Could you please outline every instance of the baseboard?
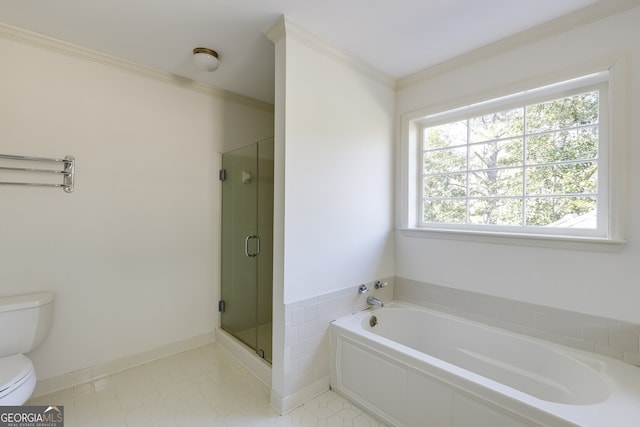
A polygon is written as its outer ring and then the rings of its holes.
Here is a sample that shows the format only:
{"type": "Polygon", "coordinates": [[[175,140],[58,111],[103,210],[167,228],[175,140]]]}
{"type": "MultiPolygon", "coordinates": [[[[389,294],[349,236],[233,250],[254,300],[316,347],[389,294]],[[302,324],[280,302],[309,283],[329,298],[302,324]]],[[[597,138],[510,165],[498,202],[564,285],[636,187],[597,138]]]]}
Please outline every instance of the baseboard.
{"type": "Polygon", "coordinates": [[[128,356],[98,365],[82,369],[58,376],[44,379],[37,382],[35,390],[31,397],[33,398],[97,380],[124,370],[137,366],[165,357],[215,342],[215,333],[211,332],[184,340],[165,345],[148,351],[128,356]]]}
{"type": "Polygon", "coordinates": [[[275,391],[271,390],[271,405],[279,414],[284,415],[316,397],[329,389],[329,376],[320,379],[308,386],[291,395],[284,397],[279,396],[275,391]]]}
{"type": "Polygon", "coordinates": [[[272,374],[271,365],[262,359],[249,348],[234,338],[222,329],[217,329],[215,333],[215,340],[218,345],[225,350],[235,359],[251,372],[255,376],[269,388],[271,388],[272,380],[272,374]]]}

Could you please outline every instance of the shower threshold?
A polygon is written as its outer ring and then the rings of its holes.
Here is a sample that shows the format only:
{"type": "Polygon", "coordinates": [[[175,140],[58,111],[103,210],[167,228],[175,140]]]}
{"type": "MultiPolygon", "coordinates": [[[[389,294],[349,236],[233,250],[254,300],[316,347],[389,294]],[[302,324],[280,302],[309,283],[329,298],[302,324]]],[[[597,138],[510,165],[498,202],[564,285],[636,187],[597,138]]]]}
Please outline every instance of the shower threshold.
{"type": "Polygon", "coordinates": [[[258,356],[254,350],[234,337],[223,329],[219,328],[215,333],[216,342],[235,359],[244,366],[255,376],[268,387],[271,388],[271,364],[264,359],[258,356]]]}

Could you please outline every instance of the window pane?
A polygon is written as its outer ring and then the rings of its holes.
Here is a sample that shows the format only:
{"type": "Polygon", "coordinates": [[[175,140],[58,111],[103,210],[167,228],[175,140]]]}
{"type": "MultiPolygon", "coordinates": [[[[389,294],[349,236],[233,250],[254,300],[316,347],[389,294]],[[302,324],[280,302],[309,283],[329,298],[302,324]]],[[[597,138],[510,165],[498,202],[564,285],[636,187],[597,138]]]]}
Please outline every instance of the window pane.
{"type": "Polygon", "coordinates": [[[491,198],[487,199],[471,199],[469,208],[470,212],[469,223],[474,224],[503,225],[522,225],[522,199],[510,199],[491,198]]]}
{"type": "Polygon", "coordinates": [[[597,162],[584,162],[573,164],[565,164],[549,166],[532,167],[527,169],[527,195],[558,195],[588,193],[595,193],[597,190],[597,162]]]}
{"type": "Polygon", "coordinates": [[[558,162],[572,160],[580,160],[593,159],[597,158],[598,152],[598,131],[597,126],[575,130],[555,132],[529,137],[527,141],[527,160],[528,164],[558,162]]]}
{"type": "Polygon", "coordinates": [[[423,207],[423,222],[428,223],[466,223],[466,200],[437,200],[431,201],[425,200],[423,207]]]}
{"type": "MultiPolygon", "coordinates": [[[[599,197],[608,197],[608,192],[600,193],[604,181],[599,181],[608,171],[608,164],[598,160],[606,151],[609,136],[600,129],[607,126],[608,115],[599,116],[602,101],[606,102],[608,98],[604,72],[529,90],[416,118],[410,122],[419,130],[418,147],[410,147],[411,156],[418,148],[418,166],[421,182],[418,218],[422,226],[430,224],[441,229],[502,231],[512,233],[563,234],[551,227],[584,229],[576,233],[564,229],[568,235],[599,236],[607,232],[598,227],[606,217],[606,212],[598,212],[600,219],[596,221],[596,207],[608,206],[609,199],[597,201],[599,197]],[[442,123],[448,117],[451,123],[442,123]]],[[[413,181],[407,185],[413,190],[413,181]]]]}
{"type": "Polygon", "coordinates": [[[467,151],[466,146],[450,149],[432,151],[424,152],[424,173],[429,174],[447,172],[463,171],[467,169],[467,151]]]}
{"type": "Polygon", "coordinates": [[[424,133],[424,143],[423,145],[425,150],[443,148],[461,145],[465,145],[467,142],[467,120],[461,121],[425,128],[424,133]]]}
{"type": "Polygon", "coordinates": [[[524,131],[523,107],[516,109],[493,113],[469,119],[470,133],[470,142],[481,142],[502,139],[522,135],[524,131]]]}
{"type": "Polygon", "coordinates": [[[466,173],[457,173],[453,174],[444,174],[425,177],[424,182],[424,198],[438,198],[461,197],[466,197],[466,173]]]}
{"type": "Polygon", "coordinates": [[[475,144],[470,146],[469,161],[470,165],[469,168],[473,170],[522,165],[523,161],[523,145],[522,138],[518,138],[481,144],[475,144]]]}
{"type": "Polygon", "coordinates": [[[511,168],[509,169],[496,169],[480,171],[476,171],[469,174],[469,196],[474,197],[503,196],[511,196],[522,195],[523,183],[523,175],[522,168],[511,168]]]}
{"type": "Polygon", "coordinates": [[[587,93],[559,99],[548,102],[532,105],[527,107],[527,133],[534,133],[586,125],[592,125],[598,123],[599,102],[598,91],[593,91],[587,93]]]}
{"type": "Polygon", "coordinates": [[[572,228],[582,228],[595,229],[597,225],[596,220],[596,197],[554,197],[552,198],[531,198],[527,200],[527,210],[526,214],[528,226],[542,226],[572,228]]]}

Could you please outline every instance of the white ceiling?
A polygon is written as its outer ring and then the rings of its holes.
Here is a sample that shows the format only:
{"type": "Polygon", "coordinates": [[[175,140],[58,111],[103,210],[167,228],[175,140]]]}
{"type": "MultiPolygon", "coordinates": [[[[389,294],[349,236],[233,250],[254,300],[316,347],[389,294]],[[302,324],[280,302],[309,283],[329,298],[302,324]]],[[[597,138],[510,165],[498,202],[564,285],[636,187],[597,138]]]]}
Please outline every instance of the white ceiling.
{"type": "Polygon", "coordinates": [[[283,16],[337,48],[367,63],[393,78],[403,77],[592,4],[610,0],[321,0],[5,0],[0,0],[0,22],[42,34],[139,64],[165,71],[267,102],[273,102],[274,68],[273,44],[263,34],[283,16]],[[220,52],[221,67],[211,74],[197,70],[191,60],[191,49],[200,45],[220,52]]]}

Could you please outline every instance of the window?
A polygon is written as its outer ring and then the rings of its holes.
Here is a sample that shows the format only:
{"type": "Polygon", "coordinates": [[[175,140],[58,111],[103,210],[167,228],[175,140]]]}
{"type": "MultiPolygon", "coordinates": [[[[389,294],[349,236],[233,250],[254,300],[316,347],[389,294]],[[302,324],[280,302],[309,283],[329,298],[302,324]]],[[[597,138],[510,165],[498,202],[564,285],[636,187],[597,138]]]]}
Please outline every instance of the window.
{"type": "Polygon", "coordinates": [[[409,151],[416,182],[407,186],[414,196],[408,228],[447,231],[473,231],[528,235],[560,236],[582,238],[611,239],[609,148],[609,72],[605,71],[483,102],[409,119],[410,129],[406,136],[413,145],[409,151]]]}

